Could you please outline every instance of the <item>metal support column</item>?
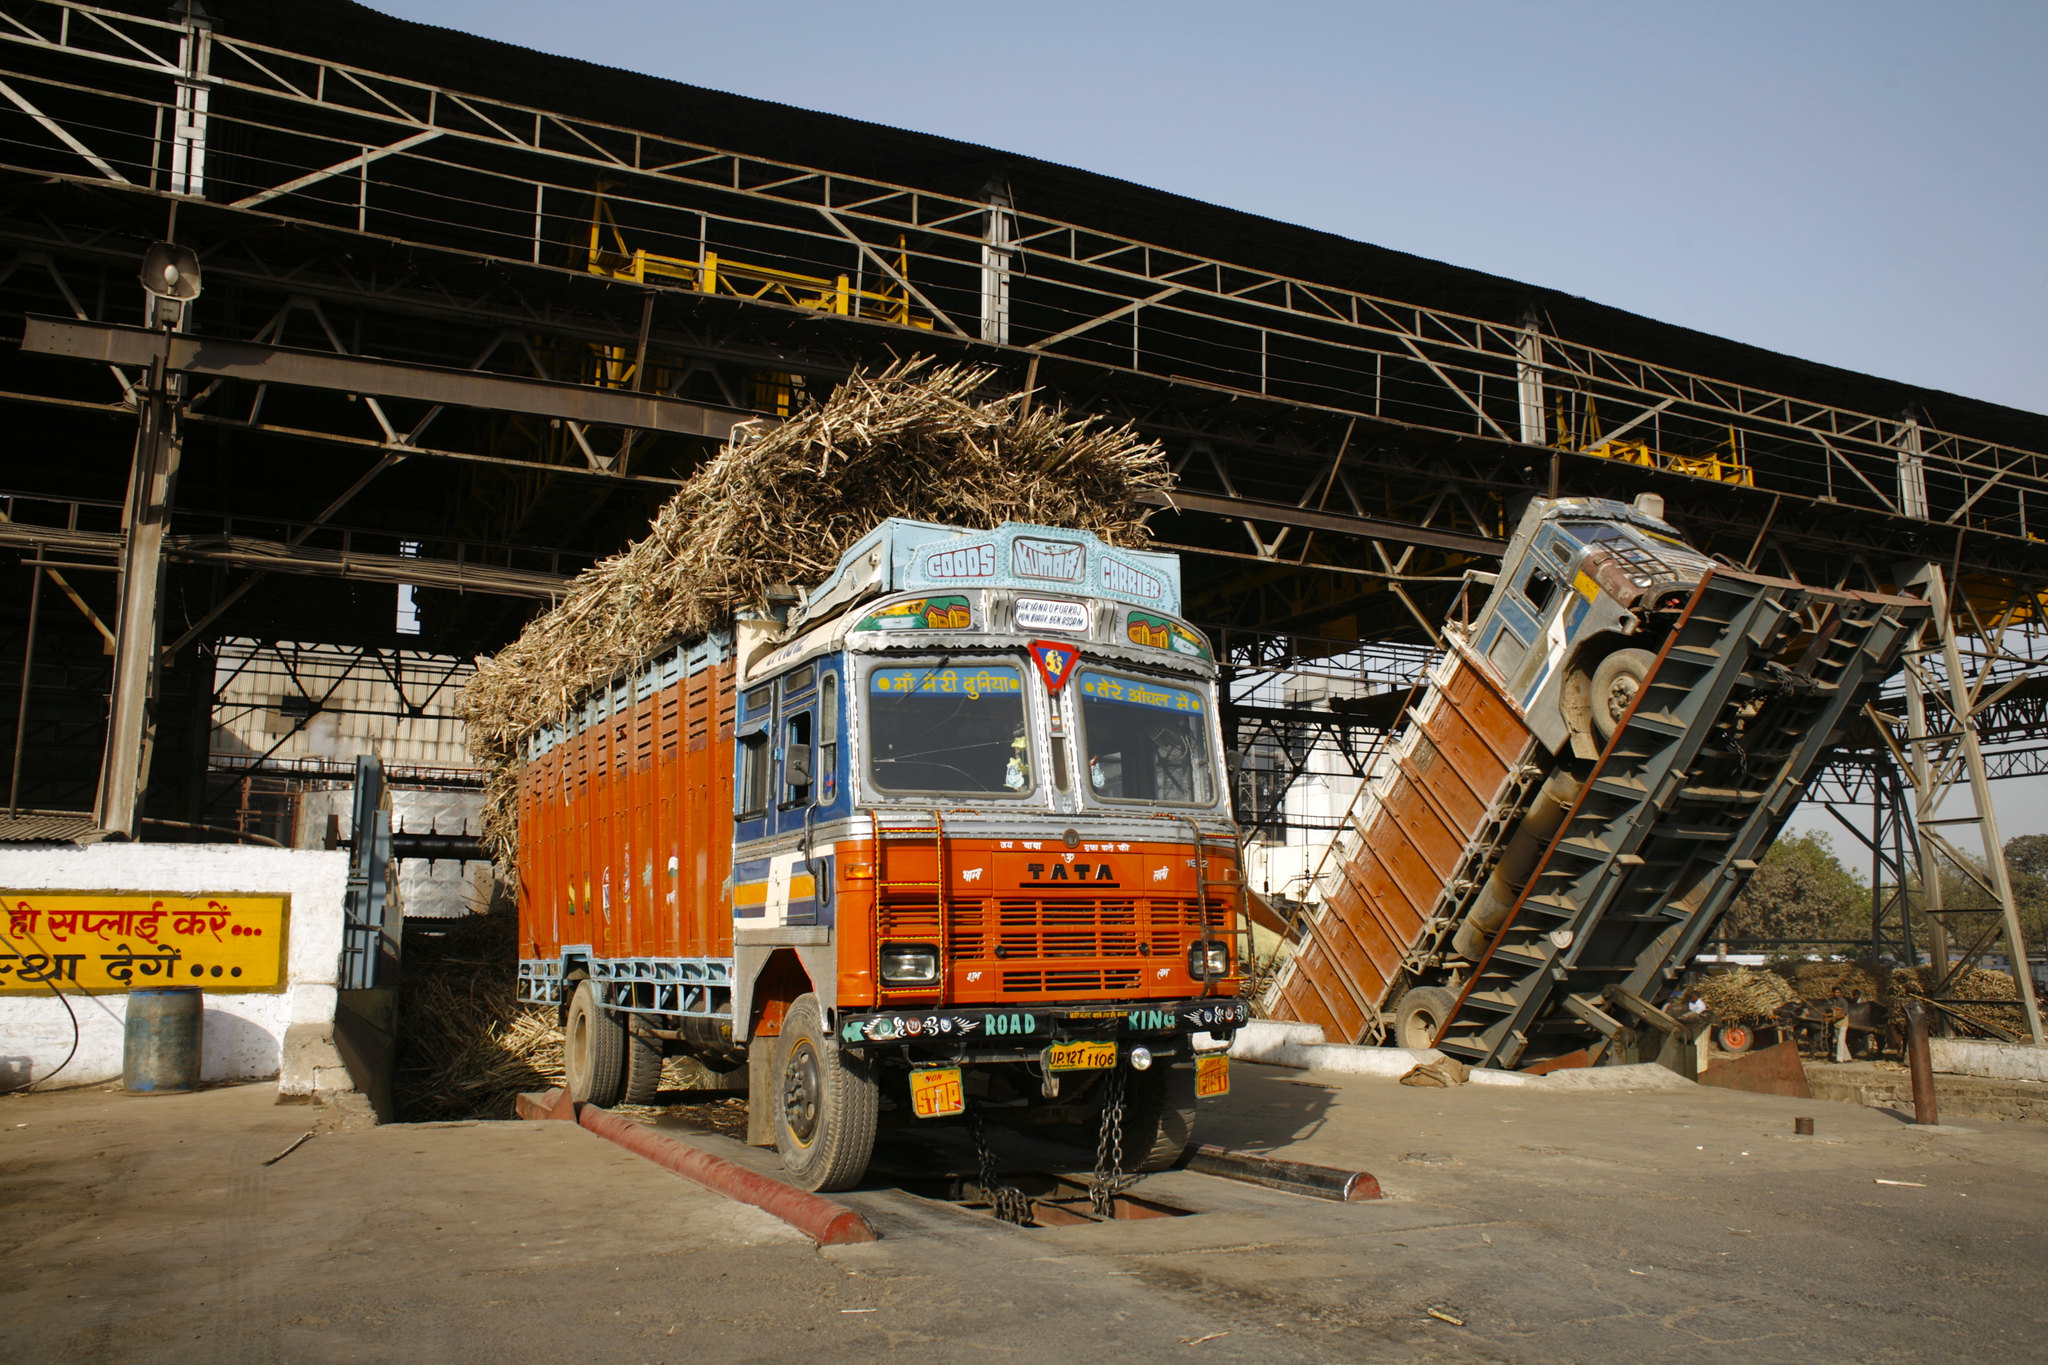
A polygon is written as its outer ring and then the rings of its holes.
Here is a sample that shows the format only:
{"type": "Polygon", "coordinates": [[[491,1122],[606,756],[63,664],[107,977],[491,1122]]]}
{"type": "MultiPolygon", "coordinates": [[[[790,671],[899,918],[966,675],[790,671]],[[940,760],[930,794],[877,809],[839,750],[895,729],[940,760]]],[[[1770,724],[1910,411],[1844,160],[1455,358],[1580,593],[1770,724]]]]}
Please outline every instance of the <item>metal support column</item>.
{"type": "MultiPolygon", "coordinates": [[[[8,806],[11,815],[20,809],[19,793],[25,743],[28,707],[39,613],[40,589],[44,568],[39,564],[33,568],[16,725],[12,758],[8,806]]],[[[40,559],[40,546],[32,552],[40,559]]]]}
{"type": "Polygon", "coordinates": [[[997,345],[1008,345],[1010,326],[1010,278],[1016,250],[1017,228],[1007,187],[991,186],[986,195],[989,206],[986,216],[987,225],[981,250],[980,340],[997,345]]]}
{"type": "MultiPolygon", "coordinates": [[[[1908,773],[1915,797],[1910,817],[1916,859],[1921,872],[1922,919],[1926,930],[1930,965],[1937,979],[1944,978],[1950,969],[1939,854],[1932,830],[1924,822],[1934,803],[1936,786],[1930,754],[1931,740],[1927,718],[1924,677],[1919,668],[1925,629],[1941,627],[1927,626],[1907,654],[1907,684],[1904,694],[1907,722],[1908,773]]],[[[1923,568],[1921,576],[1939,578],[1939,569],[1923,568]]]]}
{"type": "Polygon", "coordinates": [[[179,40],[179,64],[183,73],[176,83],[168,188],[175,195],[204,196],[205,186],[211,77],[212,22],[202,14],[190,13],[194,6],[187,5],[185,19],[186,35],[179,40]]]}
{"type": "Polygon", "coordinates": [[[1534,317],[1526,318],[1521,335],[1516,340],[1517,362],[1516,370],[1519,405],[1519,438],[1524,445],[1548,445],[1544,406],[1543,359],[1543,340],[1534,317]]]}
{"type": "Polygon", "coordinates": [[[1929,517],[1921,428],[1916,418],[1909,413],[1903,417],[1892,443],[1897,451],[1898,507],[1903,515],[1923,519],[1929,517]]]}
{"type": "Polygon", "coordinates": [[[161,591],[164,577],[163,544],[183,446],[177,411],[180,381],[158,362],[151,369],[143,402],[127,498],[109,726],[95,813],[97,823],[109,833],[135,837],[155,733],[155,706],[160,670],[161,591]]]}
{"type": "MultiPolygon", "coordinates": [[[[1973,684],[1965,677],[1953,607],[1942,570],[1930,565],[1920,577],[1934,614],[1927,628],[1938,632],[1937,644],[1911,652],[1906,663],[1911,770],[1916,790],[1914,821],[1921,858],[1920,879],[1927,903],[1930,942],[1942,945],[1933,953],[1937,988],[1945,988],[1951,974],[1970,965],[1996,936],[2003,936],[2011,972],[2033,1044],[2044,1044],[2043,1022],[2027,964],[2026,950],[1976,724],[1977,703],[1988,677],[1973,684]],[[1997,927],[1977,937],[1959,964],[1950,962],[1938,916],[1956,912],[1943,906],[1940,885],[1944,861],[1996,902],[1984,912],[2000,917],[1997,927]],[[1942,734],[1928,734],[1922,693],[1937,685],[1926,666],[1927,657],[1936,652],[1942,660],[1941,700],[1949,714],[1942,734]],[[1941,830],[1976,825],[1982,850],[1983,876],[1976,875],[1964,851],[1941,830]],[[1967,776],[1972,811],[1968,814],[1939,815],[1942,800],[1961,777],[1967,776]]],[[[1997,641],[1985,642],[1996,658],[1997,641]]]]}

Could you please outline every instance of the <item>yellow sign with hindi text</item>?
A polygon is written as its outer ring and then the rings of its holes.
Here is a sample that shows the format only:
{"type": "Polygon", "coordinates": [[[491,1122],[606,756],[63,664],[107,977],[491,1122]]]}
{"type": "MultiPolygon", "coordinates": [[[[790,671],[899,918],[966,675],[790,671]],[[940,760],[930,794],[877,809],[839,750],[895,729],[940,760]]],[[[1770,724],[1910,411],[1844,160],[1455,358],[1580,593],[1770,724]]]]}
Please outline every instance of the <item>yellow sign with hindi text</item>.
{"type": "Polygon", "coordinates": [[[176,896],[145,893],[40,892],[1,890],[0,996],[47,992],[118,993],[140,987],[188,985],[219,993],[276,991],[284,988],[289,897],[277,895],[176,896]]]}

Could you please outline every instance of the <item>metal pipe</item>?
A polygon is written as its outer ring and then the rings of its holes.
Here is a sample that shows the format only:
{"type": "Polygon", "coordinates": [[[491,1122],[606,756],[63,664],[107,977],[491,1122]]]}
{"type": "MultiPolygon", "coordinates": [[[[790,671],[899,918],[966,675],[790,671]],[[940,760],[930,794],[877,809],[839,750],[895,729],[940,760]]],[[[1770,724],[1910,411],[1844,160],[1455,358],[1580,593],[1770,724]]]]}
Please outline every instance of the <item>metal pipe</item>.
{"type": "Polygon", "coordinates": [[[288,845],[267,836],[231,827],[145,816],[138,824],[194,832],[216,834],[233,838],[237,843],[245,842],[276,848],[288,848],[288,845]]]}
{"type": "Polygon", "coordinates": [[[1197,1147],[1186,1169],[1319,1199],[1352,1202],[1381,1198],[1382,1193],[1376,1178],[1368,1173],[1288,1161],[1211,1145],[1197,1147]]]}
{"type": "Polygon", "coordinates": [[[1938,1125],[1939,1118],[1929,1050],[1926,1006],[1916,1000],[1904,1006],[1908,1035],[1907,1048],[1916,1125],[1938,1125]]]}

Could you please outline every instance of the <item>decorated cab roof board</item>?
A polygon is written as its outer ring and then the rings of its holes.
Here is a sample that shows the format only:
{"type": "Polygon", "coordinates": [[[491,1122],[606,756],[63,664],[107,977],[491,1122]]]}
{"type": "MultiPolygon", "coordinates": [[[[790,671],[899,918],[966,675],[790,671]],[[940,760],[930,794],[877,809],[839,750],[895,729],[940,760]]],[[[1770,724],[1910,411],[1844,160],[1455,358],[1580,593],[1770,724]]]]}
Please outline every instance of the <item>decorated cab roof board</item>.
{"type": "Polygon", "coordinates": [[[1182,608],[1179,561],[1175,555],[1108,546],[1090,532],[1009,522],[991,531],[972,531],[891,517],[847,551],[832,575],[812,591],[797,624],[820,620],[851,603],[884,593],[924,589],[935,593],[981,588],[1060,593],[1110,599],[1156,612],[1178,614],[1182,608]]]}

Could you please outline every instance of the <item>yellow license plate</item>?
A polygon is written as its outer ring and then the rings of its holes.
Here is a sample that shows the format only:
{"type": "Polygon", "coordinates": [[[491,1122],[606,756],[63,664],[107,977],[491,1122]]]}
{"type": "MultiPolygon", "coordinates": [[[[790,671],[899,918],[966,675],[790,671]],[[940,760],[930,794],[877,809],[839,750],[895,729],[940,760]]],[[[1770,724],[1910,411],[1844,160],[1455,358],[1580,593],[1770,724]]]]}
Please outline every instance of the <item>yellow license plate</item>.
{"type": "Polygon", "coordinates": [[[1198,1097],[1209,1097],[1227,1095],[1230,1091],[1229,1060],[1227,1055],[1209,1055],[1196,1058],[1196,1093],[1198,1097]]]}
{"type": "Polygon", "coordinates": [[[962,1087],[962,1074],[959,1068],[926,1068],[912,1071],[910,1079],[914,1113],[921,1118],[944,1117],[964,1112],[964,1097],[962,1087]]]}
{"type": "Polygon", "coordinates": [[[1056,1044],[1049,1049],[1048,1064],[1052,1071],[1065,1071],[1111,1069],[1117,1065],[1117,1048],[1114,1042],[1082,1041],[1056,1044]]]}

